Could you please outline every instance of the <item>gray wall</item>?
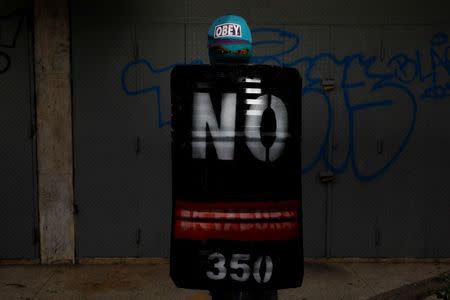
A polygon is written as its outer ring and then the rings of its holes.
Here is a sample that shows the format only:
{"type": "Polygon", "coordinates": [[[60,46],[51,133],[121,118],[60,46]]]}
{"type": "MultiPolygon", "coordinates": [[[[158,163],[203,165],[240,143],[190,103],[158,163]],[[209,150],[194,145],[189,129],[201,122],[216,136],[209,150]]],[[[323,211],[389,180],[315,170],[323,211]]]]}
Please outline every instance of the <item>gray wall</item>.
{"type": "Polygon", "coordinates": [[[447,121],[450,114],[450,24],[447,1],[330,1],[246,0],[214,1],[198,0],[149,2],[133,0],[106,6],[85,1],[73,1],[71,9],[74,140],[75,201],[78,208],[76,237],[78,257],[117,256],[168,256],[171,191],[170,182],[170,107],[169,74],[175,63],[207,63],[206,34],[208,25],[215,17],[228,13],[243,15],[254,30],[255,52],[254,63],[276,64],[298,68],[304,78],[302,127],[303,193],[305,256],[399,257],[450,257],[450,210],[448,172],[450,165],[450,126],[447,121]],[[331,91],[325,91],[321,83],[325,78],[336,85],[331,91]],[[321,176],[333,176],[333,183],[322,183],[321,176]]]}

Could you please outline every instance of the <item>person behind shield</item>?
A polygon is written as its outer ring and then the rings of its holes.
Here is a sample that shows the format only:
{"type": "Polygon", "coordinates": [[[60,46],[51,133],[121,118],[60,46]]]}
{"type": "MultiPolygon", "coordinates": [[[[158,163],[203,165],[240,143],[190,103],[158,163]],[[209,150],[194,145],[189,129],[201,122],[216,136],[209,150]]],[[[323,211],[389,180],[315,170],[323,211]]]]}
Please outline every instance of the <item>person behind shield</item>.
{"type": "MultiPolygon", "coordinates": [[[[210,62],[212,65],[217,64],[249,64],[252,54],[252,38],[251,31],[246,21],[242,17],[234,15],[226,15],[218,18],[213,21],[208,30],[208,49],[210,62]]],[[[278,299],[276,290],[213,290],[209,292],[214,300],[274,300],[278,299]]]]}

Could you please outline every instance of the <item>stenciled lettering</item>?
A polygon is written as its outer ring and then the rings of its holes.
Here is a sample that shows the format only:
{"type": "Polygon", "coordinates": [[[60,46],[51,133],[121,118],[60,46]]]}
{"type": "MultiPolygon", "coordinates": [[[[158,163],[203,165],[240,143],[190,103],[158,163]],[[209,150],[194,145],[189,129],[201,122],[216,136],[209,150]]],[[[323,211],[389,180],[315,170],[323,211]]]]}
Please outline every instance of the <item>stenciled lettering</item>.
{"type": "Polygon", "coordinates": [[[216,252],[209,255],[208,259],[211,265],[206,274],[207,278],[214,280],[221,280],[225,279],[228,273],[232,280],[240,282],[245,282],[249,280],[252,273],[254,280],[258,283],[268,283],[272,277],[274,266],[271,256],[258,256],[253,264],[253,271],[251,265],[251,255],[242,253],[236,254],[232,254],[228,269],[226,265],[227,259],[223,254],[216,252]],[[263,274],[261,274],[261,270],[265,270],[263,274]]]}
{"type": "Polygon", "coordinates": [[[270,96],[271,98],[270,108],[274,111],[275,115],[276,123],[275,140],[268,150],[261,142],[261,134],[260,130],[263,113],[269,106],[268,95],[263,95],[252,101],[247,113],[245,129],[245,133],[247,138],[247,145],[252,153],[258,160],[265,161],[275,161],[282,153],[285,146],[285,140],[288,136],[288,115],[287,110],[282,100],[275,96],[270,96]]]}
{"type": "MultiPolygon", "coordinates": [[[[192,158],[197,159],[206,159],[207,136],[208,132],[210,133],[217,156],[219,160],[234,160],[236,129],[235,131],[236,115],[236,94],[232,93],[226,93],[222,95],[222,99],[220,117],[220,127],[215,114],[209,93],[194,93],[193,102],[192,154],[192,158]]],[[[255,99],[246,100],[250,108],[246,111],[245,130],[246,145],[255,158],[261,161],[274,161],[281,156],[285,147],[285,143],[286,139],[289,135],[288,130],[288,113],[285,105],[282,100],[275,96],[271,95],[263,95],[255,99]],[[264,145],[261,140],[261,125],[263,113],[266,109],[270,109],[274,112],[276,124],[276,128],[275,132],[263,134],[274,136],[274,141],[269,145],[264,145]]]]}
{"type": "Polygon", "coordinates": [[[228,93],[223,94],[220,121],[220,128],[219,126],[214,111],[210,96],[208,93],[195,93],[193,101],[193,126],[192,135],[193,139],[192,144],[192,157],[195,158],[206,159],[206,148],[207,126],[212,137],[214,146],[219,160],[232,160],[234,157],[234,146],[236,109],[236,94],[228,93]]]}

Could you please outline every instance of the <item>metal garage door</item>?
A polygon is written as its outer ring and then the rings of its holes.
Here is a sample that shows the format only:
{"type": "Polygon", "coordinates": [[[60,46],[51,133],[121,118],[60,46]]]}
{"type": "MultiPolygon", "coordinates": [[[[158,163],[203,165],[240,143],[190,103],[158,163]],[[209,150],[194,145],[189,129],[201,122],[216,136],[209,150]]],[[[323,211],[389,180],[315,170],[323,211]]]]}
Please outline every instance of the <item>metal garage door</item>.
{"type": "Polygon", "coordinates": [[[0,163],[1,167],[0,178],[1,185],[0,194],[0,259],[23,258],[38,258],[38,240],[36,226],[36,181],[34,120],[34,100],[32,46],[31,30],[32,26],[28,17],[29,12],[21,10],[0,18],[0,137],[1,141],[0,154],[0,163]]]}
{"type": "MultiPolygon", "coordinates": [[[[282,26],[280,11],[274,12],[272,25],[253,23],[255,48],[255,63],[278,64],[298,68],[303,78],[302,160],[305,256],[420,257],[442,257],[450,254],[450,226],[447,176],[449,143],[447,118],[450,107],[447,94],[427,99],[425,92],[449,85],[448,28],[407,25],[403,26],[321,25],[298,25],[302,20],[291,20],[282,26]]],[[[208,63],[206,46],[207,16],[218,14],[215,3],[180,1],[180,5],[171,7],[170,2],[150,3],[135,0],[136,4],[113,7],[91,7],[87,0],[72,2],[72,49],[74,124],[75,189],[78,210],[77,227],[77,257],[114,256],[167,256],[169,243],[170,192],[169,74],[175,63],[208,63]],[[190,18],[205,22],[194,23],[190,18]]],[[[283,7],[284,13],[289,13],[289,7],[283,7]]]]}
{"type": "Polygon", "coordinates": [[[447,118],[450,106],[444,94],[432,99],[425,97],[425,91],[431,87],[444,86],[448,81],[450,72],[448,61],[439,66],[440,57],[444,62],[448,38],[448,28],[440,29],[429,26],[337,26],[332,29],[332,48],[337,57],[346,59],[333,64],[334,74],[340,87],[333,93],[335,116],[335,133],[332,160],[337,182],[333,185],[332,233],[329,252],[331,256],[394,257],[447,257],[450,253],[450,225],[449,221],[450,203],[446,197],[448,190],[445,178],[450,162],[448,158],[449,144],[447,118]],[[437,31],[441,45],[433,45],[433,39],[437,31]]]}
{"type": "MultiPolygon", "coordinates": [[[[77,255],[83,257],[89,256],[116,257],[139,255],[136,241],[139,211],[138,203],[139,191],[136,169],[138,165],[137,144],[138,131],[137,116],[139,112],[136,108],[137,102],[133,102],[123,93],[120,83],[121,67],[133,58],[134,26],[124,23],[109,23],[105,21],[80,17],[76,20],[80,25],[73,23],[72,36],[73,43],[78,46],[72,48],[74,137],[74,156],[75,192],[77,211],[77,255]]],[[[128,83],[136,87],[136,76],[128,83]]]]}
{"type": "MultiPolygon", "coordinates": [[[[178,63],[200,63],[208,61],[204,38],[208,24],[152,24],[141,18],[108,23],[93,17],[73,17],[72,35],[73,51],[75,160],[75,178],[77,210],[77,256],[82,257],[109,256],[168,256],[171,203],[170,140],[169,126],[170,110],[169,76],[171,68],[178,63]]],[[[303,140],[308,146],[303,154],[305,168],[303,177],[305,220],[305,253],[309,256],[326,256],[327,198],[330,194],[329,186],[321,183],[316,175],[321,171],[326,171],[326,166],[320,158],[329,152],[327,145],[331,121],[328,96],[316,86],[308,88],[304,95],[304,119],[303,140]]],[[[287,63],[299,56],[311,55],[319,51],[329,51],[329,27],[314,26],[285,28],[262,26],[263,30],[255,32],[255,39],[261,41],[281,38],[281,45],[255,47],[256,59],[265,57],[283,50],[290,42],[280,35],[285,29],[312,41],[279,60],[287,63]]],[[[319,63],[318,72],[325,77],[330,73],[330,63],[319,63]]],[[[292,65],[304,72],[306,65],[292,65]]],[[[268,64],[274,61],[260,61],[268,64]]]]}
{"type": "Polygon", "coordinates": [[[73,47],[75,170],[75,185],[77,212],[77,257],[96,257],[168,256],[169,250],[171,201],[170,118],[170,62],[184,63],[184,25],[147,24],[145,19],[119,22],[110,22],[88,17],[77,17],[73,23],[73,47]]]}

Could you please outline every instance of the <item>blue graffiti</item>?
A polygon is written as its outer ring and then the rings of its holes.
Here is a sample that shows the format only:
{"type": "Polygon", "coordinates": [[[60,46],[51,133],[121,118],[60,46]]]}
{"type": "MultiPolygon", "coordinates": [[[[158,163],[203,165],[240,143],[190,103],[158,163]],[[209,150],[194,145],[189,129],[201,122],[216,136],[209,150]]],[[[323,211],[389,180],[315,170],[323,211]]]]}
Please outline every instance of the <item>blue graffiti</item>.
{"type": "Polygon", "coordinates": [[[425,63],[422,52],[418,50],[415,51],[415,57],[410,57],[404,53],[400,53],[393,56],[388,62],[388,66],[394,68],[394,75],[396,79],[405,84],[410,84],[415,81],[423,83],[429,82],[431,79],[431,85],[425,88],[421,94],[421,99],[426,101],[431,100],[435,100],[450,99],[450,82],[439,83],[439,72],[444,75],[447,81],[450,74],[450,47],[447,33],[440,32],[433,35],[430,41],[431,46],[428,50],[428,57],[431,64],[431,70],[428,74],[424,73],[424,65],[425,63]]]}
{"type": "MultiPolygon", "coordinates": [[[[356,178],[362,181],[370,181],[384,174],[399,158],[410,140],[416,124],[417,106],[416,97],[409,86],[416,81],[430,85],[424,88],[419,98],[424,101],[450,99],[450,85],[448,81],[450,73],[450,50],[448,34],[441,32],[434,34],[430,41],[430,48],[425,52],[415,49],[414,58],[405,53],[395,53],[384,66],[384,71],[375,71],[377,63],[377,58],[373,56],[366,56],[362,53],[354,53],[340,57],[328,52],[320,53],[313,56],[301,56],[295,55],[297,50],[301,48],[301,38],[297,34],[276,28],[257,28],[252,31],[254,36],[271,34],[271,39],[256,40],[253,44],[255,51],[260,47],[274,46],[281,49],[268,54],[253,56],[251,62],[257,64],[272,64],[288,67],[303,68],[303,85],[302,94],[303,98],[313,96],[322,101],[326,108],[327,117],[325,134],[317,152],[310,161],[304,164],[302,173],[306,174],[322,163],[331,171],[340,174],[350,168],[356,178]],[[385,163],[369,173],[364,173],[358,165],[356,157],[355,119],[360,112],[375,109],[382,109],[393,106],[399,97],[410,106],[410,117],[408,125],[399,146],[385,163]],[[328,159],[329,142],[333,127],[333,106],[330,99],[329,93],[322,88],[322,78],[314,73],[322,62],[330,63],[340,70],[340,79],[336,84],[342,94],[348,125],[348,141],[344,158],[340,164],[336,164],[328,159]],[[368,92],[369,101],[353,104],[352,94],[366,88],[368,92]],[[351,72],[356,69],[364,75],[364,81],[352,82],[351,77],[351,72]],[[424,74],[425,64],[424,53],[426,53],[431,66],[428,74],[424,74]],[[386,95],[395,95],[396,99],[385,99],[386,95]]],[[[142,88],[131,88],[127,83],[127,78],[135,68],[143,68],[150,74],[159,74],[171,71],[176,64],[172,64],[158,68],[145,59],[138,59],[130,62],[123,69],[121,76],[122,88],[127,95],[132,96],[147,94],[156,96],[158,115],[158,125],[160,129],[171,124],[170,120],[163,118],[161,110],[161,94],[160,85],[153,85],[142,88]]],[[[194,59],[191,64],[201,64],[202,60],[194,59]]]]}
{"type": "MultiPolygon", "coordinates": [[[[4,16],[0,16],[0,29],[4,21],[9,22],[14,21],[15,27],[5,27],[10,29],[0,35],[0,48],[14,49],[23,24],[27,15],[30,15],[30,12],[24,9],[18,9],[13,12],[9,14],[4,16]],[[12,28],[13,32],[9,32],[12,28]]],[[[11,65],[11,58],[9,54],[3,51],[0,51],[0,74],[6,73],[10,69],[11,65]]]]}

